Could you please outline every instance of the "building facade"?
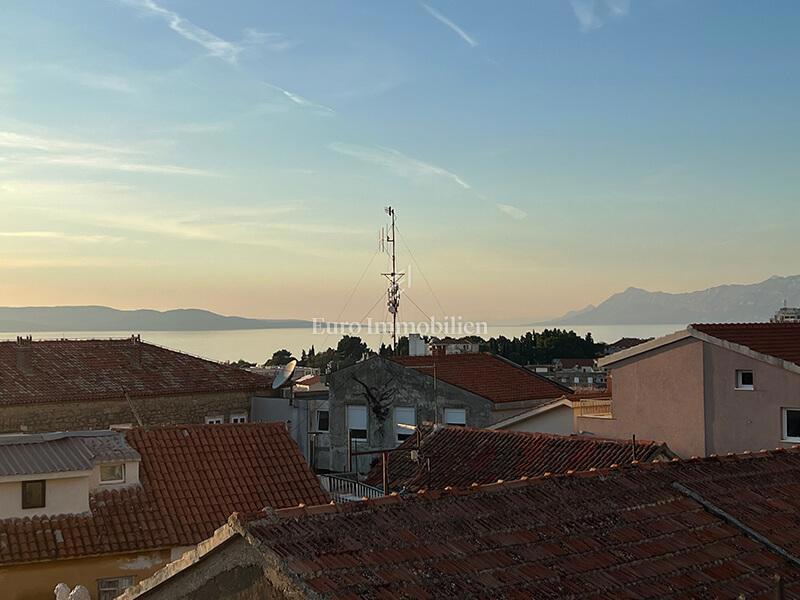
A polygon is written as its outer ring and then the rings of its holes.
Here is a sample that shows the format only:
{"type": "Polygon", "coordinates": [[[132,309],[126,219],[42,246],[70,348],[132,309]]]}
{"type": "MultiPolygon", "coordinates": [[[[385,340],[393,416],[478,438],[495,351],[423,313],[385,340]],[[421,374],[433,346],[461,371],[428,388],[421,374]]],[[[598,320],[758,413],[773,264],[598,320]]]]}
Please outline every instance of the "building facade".
{"type": "Polygon", "coordinates": [[[800,443],[800,324],[780,323],[758,323],[754,324],[697,325],[611,356],[600,362],[609,369],[613,380],[613,393],[610,410],[603,414],[579,416],[576,420],[576,432],[604,437],[657,439],[665,441],[680,456],[702,456],[789,446],[800,443]]]}
{"type": "Polygon", "coordinates": [[[427,424],[439,424],[482,428],[534,407],[552,402],[571,390],[499,357],[484,353],[399,357],[390,360],[376,356],[328,375],[330,423],[329,442],[330,470],[365,473],[380,455],[353,456],[354,452],[375,451],[395,447],[414,433],[415,427],[427,424]]]}

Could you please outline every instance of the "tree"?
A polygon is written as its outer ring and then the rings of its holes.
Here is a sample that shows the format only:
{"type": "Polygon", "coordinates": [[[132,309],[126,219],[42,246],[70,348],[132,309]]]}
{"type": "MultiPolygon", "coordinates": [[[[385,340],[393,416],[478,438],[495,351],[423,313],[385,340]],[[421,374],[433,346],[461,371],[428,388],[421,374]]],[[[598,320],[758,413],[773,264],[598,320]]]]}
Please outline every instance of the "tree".
{"type": "Polygon", "coordinates": [[[282,349],[274,352],[271,358],[265,362],[267,366],[281,366],[285,365],[290,362],[293,358],[292,353],[286,349],[282,349]]]}

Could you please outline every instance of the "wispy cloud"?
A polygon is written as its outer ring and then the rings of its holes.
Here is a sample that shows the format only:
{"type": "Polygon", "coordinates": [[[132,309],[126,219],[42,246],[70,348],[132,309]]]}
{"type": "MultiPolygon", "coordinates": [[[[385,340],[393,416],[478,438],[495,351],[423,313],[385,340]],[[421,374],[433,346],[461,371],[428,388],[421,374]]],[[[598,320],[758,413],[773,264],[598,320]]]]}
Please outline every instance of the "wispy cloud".
{"type": "Polygon", "coordinates": [[[526,212],[512,205],[498,203],[496,206],[502,212],[512,218],[516,220],[522,220],[528,217],[526,212]]]}
{"type": "Polygon", "coordinates": [[[197,176],[212,176],[216,173],[199,169],[166,163],[138,160],[133,157],[143,152],[139,149],[122,146],[114,146],[90,142],[71,140],[55,137],[45,137],[10,131],[0,131],[0,148],[8,148],[16,152],[0,155],[0,160],[9,165],[62,166],[131,172],[152,173],[197,176]]]}
{"type": "Polygon", "coordinates": [[[304,108],[314,109],[323,112],[332,114],[336,112],[330,107],[310,101],[304,97],[276,85],[264,82],[264,85],[271,89],[280,93],[294,104],[304,108]]]}
{"type": "Polygon", "coordinates": [[[135,6],[149,13],[160,17],[166,21],[171,29],[184,38],[201,46],[207,50],[210,55],[221,59],[232,64],[236,63],[242,48],[240,44],[222,39],[209,31],[194,24],[177,13],[161,6],[153,0],[122,0],[124,3],[135,6]]]}
{"type": "Polygon", "coordinates": [[[465,189],[471,189],[470,185],[459,176],[441,167],[407,156],[396,149],[381,147],[369,147],[336,142],[329,145],[330,149],[340,154],[380,166],[399,176],[414,180],[434,177],[448,180],[465,189]]]}
{"type": "Polygon", "coordinates": [[[29,239],[50,240],[85,243],[98,243],[109,242],[113,243],[122,241],[125,239],[119,236],[99,235],[79,235],[56,231],[0,231],[0,238],[18,238],[29,239]]]}
{"type": "Polygon", "coordinates": [[[582,30],[589,31],[600,28],[610,19],[620,18],[625,16],[630,12],[631,0],[570,0],[570,4],[582,30]]]}
{"type": "Polygon", "coordinates": [[[231,64],[237,64],[240,55],[247,46],[259,45],[275,52],[282,52],[295,47],[297,43],[289,39],[285,35],[275,32],[263,32],[254,28],[245,28],[242,40],[237,42],[224,39],[209,31],[193,23],[178,13],[165,8],[154,0],[119,0],[124,3],[138,8],[146,13],[162,18],[172,30],[185,39],[201,46],[207,51],[209,55],[220,59],[231,64]]]}
{"type": "Polygon", "coordinates": [[[112,73],[103,73],[79,69],[69,66],[57,64],[45,64],[43,65],[34,65],[28,68],[35,71],[42,71],[48,76],[58,77],[74,84],[93,89],[126,94],[135,94],[139,89],[128,79],[112,73]]]}
{"type": "Polygon", "coordinates": [[[472,47],[476,47],[479,43],[460,27],[444,15],[425,3],[419,3],[428,13],[455,33],[465,42],[472,47]]]}

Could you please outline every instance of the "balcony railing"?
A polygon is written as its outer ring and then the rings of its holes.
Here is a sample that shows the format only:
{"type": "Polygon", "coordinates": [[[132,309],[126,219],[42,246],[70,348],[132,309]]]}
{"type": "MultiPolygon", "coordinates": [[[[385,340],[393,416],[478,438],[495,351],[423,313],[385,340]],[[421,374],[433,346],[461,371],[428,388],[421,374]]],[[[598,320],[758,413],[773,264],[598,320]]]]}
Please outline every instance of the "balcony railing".
{"type": "Polygon", "coordinates": [[[318,475],[322,488],[329,493],[334,501],[341,502],[351,502],[360,501],[367,497],[369,499],[381,497],[385,494],[381,489],[357,481],[355,474],[343,474],[339,475],[325,474],[318,475]]]}
{"type": "Polygon", "coordinates": [[[579,400],[577,408],[577,415],[583,417],[613,418],[613,411],[612,400],[608,399],[598,399],[596,400],[588,399],[586,400],[579,400]]]}

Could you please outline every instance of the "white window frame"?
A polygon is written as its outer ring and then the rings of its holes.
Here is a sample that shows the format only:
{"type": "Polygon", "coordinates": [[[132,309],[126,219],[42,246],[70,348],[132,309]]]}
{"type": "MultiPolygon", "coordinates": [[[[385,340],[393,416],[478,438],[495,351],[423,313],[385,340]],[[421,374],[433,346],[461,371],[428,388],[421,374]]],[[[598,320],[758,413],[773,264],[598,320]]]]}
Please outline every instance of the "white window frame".
{"type": "Polygon", "coordinates": [[[243,412],[235,412],[230,415],[230,423],[239,424],[248,422],[248,416],[246,412],[242,411],[243,412]]]}
{"type": "Polygon", "coordinates": [[[211,415],[205,417],[205,424],[220,424],[224,423],[224,415],[211,415]]]}
{"type": "Polygon", "coordinates": [[[106,485],[124,483],[126,479],[125,463],[114,463],[110,464],[101,464],[100,467],[99,478],[100,476],[100,485],[106,485]],[[117,479],[103,479],[103,467],[120,467],[121,471],[122,477],[117,479]]]}
{"type": "Polygon", "coordinates": [[[800,437],[790,437],[788,434],[788,425],[787,414],[789,411],[793,411],[800,412],[800,407],[796,408],[790,407],[786,407],[781,409],[782,417],[782,441],[789,442],[800,442],[800,437]]]}
{"type": "Polygon", "coordinates": [[[466,408],[454,407],[445,407],[443,413],[443,421],[446,426],[459,426],[466,427],[467,417],[466,408]],[[463,423],[458,421],[451,421],[449,417],[455,414],[463,414],[463,423]]]}
{"type": "Polygon", "coordinates": [[[330,413],[329,409],[316,409],[315,413],[316,423],[316,430],[319,432],[326,432],[326,433],[330,431],[330,413]],[[320,413],[324,413],[322,412],[327,413],[328,417],[328,425],[324,430],[320,425],[320,413]]]}
{"type": "Polygon", "coordinates": [[[348,439],[352,441],[363,442],[367,442],[369,420],[367,406],[363,405],[347,405],[346,410],[348,439]],[[354,430],[364,430],[364,437],[351,437],[350,432],[354,430]],[[360,414],[363,410],[363,427],[353,427],[353,424],[360,425],[362,420],[360,414]],[[355,424],[353,416],[358,413],[359,415],[358,421],[355,424]]]}
{"type": "Polygon", "coordinates": [[[406,439],[414,434],[413,430],[406,428],[400,428],[400,424],[416,427],[417,421],[416,407],[412,406],[396,406],[394,409],[394,419],[396,442],[401,443],[406,439]]]}
{"type": "Polygon", "coordinates": [[[755,382],[754,371],[751,369],[737,369],[735,372],[736,383],[735,390],[743,390],[750,391],[754,390],[754,380],[755,382]],[[742,384],[742,373],[748,373],[752,374],[753,384],[747,384],[749,385],[742,384]]]}
{"type": "Polygon", "coordinates": [[[132,576],[123,576],[119,577],[97,579],[98,600],[102,600],[114,598],[120,594],[125,590],[135,584],[135,578],[132,576]],[[107,595],[110,593],[114,595],[107,595]]]}

